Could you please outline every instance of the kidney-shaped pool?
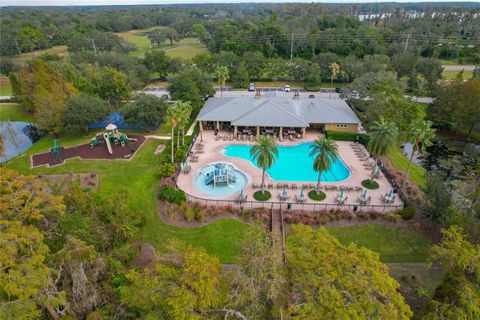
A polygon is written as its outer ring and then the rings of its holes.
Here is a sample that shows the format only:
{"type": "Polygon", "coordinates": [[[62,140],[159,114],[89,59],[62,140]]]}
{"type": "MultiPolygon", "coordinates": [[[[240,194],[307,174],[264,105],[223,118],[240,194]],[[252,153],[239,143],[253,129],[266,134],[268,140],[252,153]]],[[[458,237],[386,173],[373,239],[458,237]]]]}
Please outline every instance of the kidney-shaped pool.
{"type": "MultiPolygon", "coordinates": [[[[309,156],[311,143],[304,143],[294,146],[277,146],[279,154],[274,164],[267,172],[273,180],[286,181],[316,182],[318,178],[318,174],[313,168],[313,158],[309,156]]],[[[321,182],[338,182],[346,180],[350,177],[351,173],[345,164],[339,157],[333,163],[330,169],[322,173],[321,178],[321,182]]],[[[253,165],[258,167],[250,155],[251,145],[229,145],[223,149],[223,154],[226,156],[240,158],[248,160],[253,165]]]]}

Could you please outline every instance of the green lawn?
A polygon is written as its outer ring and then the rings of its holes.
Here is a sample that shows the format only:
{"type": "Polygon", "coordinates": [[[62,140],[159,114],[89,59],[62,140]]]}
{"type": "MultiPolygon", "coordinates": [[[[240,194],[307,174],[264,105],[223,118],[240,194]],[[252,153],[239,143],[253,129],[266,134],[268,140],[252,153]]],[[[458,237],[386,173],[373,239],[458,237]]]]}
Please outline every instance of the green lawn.
{"type": "Polygon", "coordinates": [[[9,120],[12,121],[17,121],[32,122],[35,120],[34,119],[33,115],[28,115],[30,114],[25,113],[19,105],[15,103],[4,103],[0,104],[0,120],[3,121],[9,120]]]}
{"type": "Polygon", "coordinates": [[[0,77],[0,96],[10,96],[12,93],[12,89],[11,84],[8,78],[9,77],[0,77]]]}
{"type": "MultiPolygon", "coordinates": [[[[403,173],[405,172],[408,165],[408,160],[406,156],[405,156],[400,148],[397,148],[388,156],[391,162],[395,169],[403,173]]],[[[422,168],[412,163],[409,174],[409,179],[414,183],[421,188],[425,187],[426,185],[425,170],[422,168]]]]}
{"type": "Polygon", "coordinates": [[[373,251],[380,253],[380,260],[384,262],[424,262],[428,255],[430,245],[429,241],[419,234],[414,232],[402,229],[371,224],[373,225],[346,227],[338,227],[328,228],[329,232],[336,237],[344,244],[353,242],[360,246],[365,247],[373,251]]]}
{"type": "MultiPolygon", "coordinates": [[[[70,159],[63,165],[51,168],[44,167],[29,169],[30,155],[49,148],[52,142],[52,137],[47,137],[34,144],[25,154],[18,157],[9,162],[8,166],[24,174],[48,174],[94,172],[99,173],[100,181],[97,197],[106,198],[122,190],[126,190],[128,197],[124,200],[129,202],[132,209],[140,211],[145,215],[146,223],[138,237],[155,245],[158,251],[162,251],[167,240],[174,238],[196,246],[204,246],[209,253],[217,256],[224,263],[232,263],[239,250],[238,245],[244,231],[250,227],[246,224],[232,219],[222,220],[201,228],[180,228],[164,224],[157,215],[156,208],[156,192],[159,181],[158,170],[160,163],[158,157],[153,154],[159,144],[166,142],[155,140],[148,140],[131,161],[108,161],[99,160],[93,161],[74,159],[70,159]]],[[[89,140],[93,134],[81,137],[66,137],[59,140],[63,146],[75,145],[89,140]]]]}
{"type": "Polygon", "coordinates": [[[38,57],[44,54],[57,54],[62,57],[68,57],[69,53],[68,54],[68,49],[66,45],[58,45],[60,46],[55,46],[51,48],[43,50],[39,50],[31,52],[25,53],[12,57],[11,61],[17,64],[24,65],[28,62],[32,60],[33,58],[38,57]]]}
{"type": "MultiPolygon", "coordinates": [[[[442,74],[443,79],[450,80],[454,80],[460,72],[461,71],[443,71],[442,74]]],[[[465,70],[464,72],[463,70],[463,80],[467,80],[472,78],[474,72],[465,70]]]]}
{"type": "Polygon", "coordinates": [[[201,53],[209,51],[204,44],[200,43],[194,38],[187,38],[182,40],[178,43],[188,43],[187,45],[177,46],[179,47],[168,48],[168,47],[164,49],[167,55],[173,58],[180,58],[186,61],[190,61],[196,56],[201,53]]]}
{"type": "Polygon", "coordinates": [[[164,27],[156,26],[158,27],[147,28],[149,29],[132,30],[124,32],[116,33],[116,35],[136,45],[138,49],[130,53],[130,55],[135,56],[143,56],[147,50],[151,47],[151,43],[146,35],[146,33],[155,29],[161,29],[164,27]]]}

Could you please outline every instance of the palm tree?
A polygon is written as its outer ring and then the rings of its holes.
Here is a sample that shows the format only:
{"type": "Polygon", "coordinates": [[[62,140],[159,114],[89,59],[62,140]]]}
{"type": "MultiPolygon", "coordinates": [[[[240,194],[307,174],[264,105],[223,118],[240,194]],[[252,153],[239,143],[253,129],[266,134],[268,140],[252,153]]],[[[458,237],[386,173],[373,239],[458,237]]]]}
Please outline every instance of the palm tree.
{"type": "Polygon", "coordinates": [[[225,66],[218,66],[215,71],[215,75],[217,76],[219,84],[221,87],[221,96],[223,96],[223,87],[225,86],[225,82],[228,80],[229,76],[229,71],[227,67],[225,66]]]}
{"type": "Polygon", "coordinates": [[[262,168],[262,178],[261,187],[262,193],[264,193],[265,187],[265,174],[266,170],[273,166],[276,157],[278,157],[278,150],[274,139],[267,136],[261,136],[257,138],[256,143],[250,151],[250,155],[257,165],[262,168]]]}
{"type": "Polygon", "coordinates": [[[185,141],[185,125],[190,119],[190,118],[192,111],[192,107],[190,102],[178,101],[176,106],[179,110],[180,118],[180,122],[182,130],[182,145],[184,145],[185,141]]]}
{"type": "Polygon", "coordinates": [[[178,111],[175,107],[171,107],[167,109],[167,115],[166,119],[171,128],[171,162],[173,165],[174,161],[174,136],[175,138],[174,131],[177,126],[178,126],[179,120],[179,115],[178,111]]]}
{"type": "Polygon", "coordinates": [[[315,139],[313,143],[310,147],[310,152],[309,156],[314,158],[313,169],[318,172],[318,178],[316,190],[317,194],[319,193],[320,189],[321,176],[322,172],[328,170],[336,159],[338,158],[338,147],[335,141],[331,139],[319,137],[320,138],[315,139]]]}
{"type": "Polygon", "coordinates": [[[413,143],[412,149],[412,153],[410,157],[403,181],[402,186],[405,186],[409,173],[414,154],[417,152],[420,147],[420,142],[422,152],[425,152],[426,147],[432,145],[432,140],[435,135],[435,130],[431,128],[432,123],[429,121],[421,119],[417,119],[411,124],[408,131],[409,135],[409,141],[413,143]]]}
{"type": "MultiPolygon", "coordinates": [[[[387,122],[382,119],[380,121],[376,121],[372,126],[370,132],[368,145],[368,149],[370,153],[375,159],[375,167],[377,164],[377,158],[381,156],[387,156],[394,150],[397,145],[398,137],[398,129],[395,123],[391,122],[387,122]]],[[[376,171],[376,167],[372,172],[376,171]]],[[[374,178],[372,173],[372,179],[374,178]]]]}

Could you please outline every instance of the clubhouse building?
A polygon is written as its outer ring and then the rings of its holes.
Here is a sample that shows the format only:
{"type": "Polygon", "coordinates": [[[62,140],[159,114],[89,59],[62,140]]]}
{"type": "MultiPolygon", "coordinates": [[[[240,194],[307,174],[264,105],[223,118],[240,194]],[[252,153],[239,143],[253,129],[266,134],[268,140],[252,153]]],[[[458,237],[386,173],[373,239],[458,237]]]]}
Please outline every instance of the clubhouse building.
{"type": "Polygon", "coordinates": [[[303,137],[307,130],[323,131],[328,130],[343,132],[357,133],[361,122],[345,101],[341,99],[309,98],[301,98],[297,94],[292,97],[271,95],[261,96],[258,92],[255,96],[247,97],[220,97],[210,98],[202,108],[197,117],[201,131],[206,130],[224,131],[232,133],[235,138],[241,135],[252,135],[269,134],[282,139],[287,136],[303,137]]]}

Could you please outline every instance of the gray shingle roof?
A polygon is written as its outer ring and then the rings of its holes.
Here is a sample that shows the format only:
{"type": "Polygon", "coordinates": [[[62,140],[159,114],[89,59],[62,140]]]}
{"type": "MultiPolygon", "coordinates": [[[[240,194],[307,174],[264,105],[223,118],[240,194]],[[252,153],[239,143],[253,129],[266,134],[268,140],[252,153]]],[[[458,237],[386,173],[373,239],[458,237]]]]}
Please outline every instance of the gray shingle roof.
{"type": "Polygon", "coordinates": [[[252,97],[227,97],[223,98],[213,98],[209,99],[202,109],[197,117],[196,121],[227,121],[232,123],[232,125],[245,126],[305,127],[312,123],[340,123],[344,124],[353,123],[360,123],[359,119],[344,100],[338,99],[323,99],[319,98],[311,99],[295,99],[284,97],[263,97],[259,99],[252,97]]]}

